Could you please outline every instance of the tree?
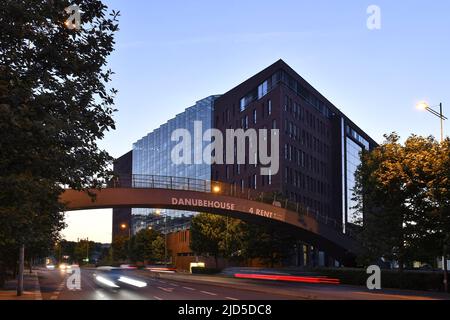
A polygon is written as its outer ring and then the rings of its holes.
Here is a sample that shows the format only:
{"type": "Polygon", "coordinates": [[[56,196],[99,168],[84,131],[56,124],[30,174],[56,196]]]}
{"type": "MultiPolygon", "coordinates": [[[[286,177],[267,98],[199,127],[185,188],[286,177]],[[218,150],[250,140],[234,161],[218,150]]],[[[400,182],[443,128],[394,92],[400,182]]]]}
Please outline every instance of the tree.
{"type": "Polygon", "coordinates": [[[216,268],[218,265],[218,257],[222,257],[237,261],[259,258],[266,264],[272,267],[281,262],[292,254],[292,249],[295,243],[295,238],[288,234],[269,226],[263,226],[245,222],[237,219],[233,219],[216,215],[202,213],[194,217],[191,223],[191,249],[198,254],[210,254],[215,258],[216,268]]]}
{"type": "Polygon", "coordinates": [[[288,233],[282,231],[271,226],[257,225],[248,223],[244,223],[242,226],[243,239],[242,240],[242,255],[247,259],[260,259],[265,264],[272,268],[281,263],[287,258],[291,257],[293,248],[296,242],[296,239],[288,233]]]}
{"type": "Polygon", "coordinates": [[[415,227],[417,231],[417,252],[421,254],[421,258],[430,259],[443,256],[444,288],[448,292],[448,273],[446,261],[448,257],[448,247],[450,243],[450,140],[448,138],[439,144],[433,137],[425,138],[411,136],[405,144],[405,148],[410,151],[410,166],[413,171],[412,177],[410,183],[418,186],[414,199],[415,214],[415,227]]]}
{"type": "Polygon", "coordinates": [[[401,271],[404,264],[415,260],[430,261],[441,255],[447,256],[447,248],[449,244],[450,224],[450,214],[449,206],[450,200],[449,187],[450,173],[449,169],[450,159],[450,140],[439,143],[432,137],[426,138],[412,135],[401,145],[397,134],[386,135],[386,141],[373,151],[362,153],[362,163],[356,173],[355,199],[358,200],[358,212],[363,214],[363,226],[360,238],[364,248],[359,260],[366,264],[371,263],[382,257],[399,262],[399,267],[401,271]]]}
{"type": "Polygon", "coordinates": [[[80,265],[86,263],[88,263],[92,261],[92,256],[95,251],[95,244],[93,241],[85,240],[80,240],[80,241],[76,243],[74,250],[74,258],[80,265]],[[88,261],[85,260],[88,259],[88,261]]]}
{"type": "Polygon", "coordinates": [[[215,266],[218,267],[218,257],[223,251],[223,240],[225,237],[224,231],[226,231],[226,223],[222,217],[215,215],[202,213],[193,217],[191,223],[191,231],[190,246],[192,250],[198,254],[203,255],[209,254],[213,256],[215,260],[215,266]]]}
{"type": "Polygon", "coordinates": [[[360,235],[360,241],[363,250],[358,258],[360,262],[367,265],[375,262],[382,257],[392,260],[398,260],[401,271],[405,260],[406,223],[411,212],[406,205],[408,196],[405,187],[403,166],[404,152],[399,142],[399,136],[394,134],[385,137],[387,141],[371,152],[362,152],[362,162],[356,173],[354,194],[358,204],[356,208],[363,220],[359,221],[364,226],[360,235]]]}
{"type": "Polygon", "coordinates": [[[165,261],[166,257],[165,258],[166,251],[166,247],[165,240],[164,236],[160,235],[158,235],[152,242],[151,247],[152,245],[152,259],[155,261],[165,261]]]}
{"type": "Polygon", "coordinates": [[[109,165],[111,158],[105,151],[99,149],[96,141],[103,138],[106,131],[114,128],[114,122],[112,118],[115,90],[107,87],[113,71],[106,69],[106,60],[113,50],[114,35],[118,28],[117,19],[118,13],[113,11],[108,15],[108,8],[99,0],[77,0],[81,13],[81,29],[68,29],[64,23],[68,18],[68,14],[64,9],[72,3],[67,0],[3,0],[0,6],[0,104],[0,219],[0,256],[11,268],[11,261],[17,259],[17,254],[10,258],[5,258],[4,252],[24,245],[30,248],[37,242],[51,244],[58,240],[59,232],[63,227],[63,207],[58,200],[63,187],[82,189],[101,186],[110,176],[109,165]]]}
{"type": "Polygon", "coordinates": [[[113,239],[111,246],[112,252],[112,258],[114,262],[116,262],[125,261],[128,257],[128,245],[129,241],[128,237],[122,236],[118,236],[113,239]]]}
{"type": "Polygon", "coordinates": [[[138,261],[143,262],[153,260],[154,256],[153,249],[153,243],[159,235],[159,233],[152,229],[142,229],[133,236],[131,240],[130,251],[130,256],[131,260],[136,262],[138,261]]]}

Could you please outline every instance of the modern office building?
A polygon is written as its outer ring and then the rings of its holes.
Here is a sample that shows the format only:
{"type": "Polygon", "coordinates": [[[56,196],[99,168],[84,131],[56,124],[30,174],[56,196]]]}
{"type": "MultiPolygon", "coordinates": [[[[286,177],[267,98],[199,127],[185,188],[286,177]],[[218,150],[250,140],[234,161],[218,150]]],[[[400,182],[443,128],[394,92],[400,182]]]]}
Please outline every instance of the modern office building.
{"type": "MultiPolygon", "coordinates": [[[[113,220],[112,237],[113,239],[119,236],[127,237],[130,233],[131,208],[113,208],[113,220]]],[[[132,151],[130,151],[118,158],[113,162],[113,170],[114,174],[121,177],[124,185],[124,187],[131,187],[132,171],[132,151]]]]}
{"type": "Polygon", "coordinates": [[[238,187],[255,189],[259,191],[276,192],[281,191],[285,197],[298,202],[311,212],[316,212],[334,219],[341,223],[345,232],[347,224],[355,221],[354,203],[351,199],[354,185],[354,173],[360,161],[359,152],[363,149],[367,150],[376,146],[376,142],[372,139],[328,100],[283,61],[280,60],[221,96],[215,101],[214,126],[224,133],[226,129],[279,129],[280,151],[280,166],[278,172],[272,176],[261,176],[259,165],[221,165],[217,164],[212,166],[212,179],[230,183],[238,187]]]}
{"type": "MultiPolygon", "coordinates": [[[[355,170],[360,162],[360,153],[363,149],[370,150],[378,144],[283,61],[279,60],[267,68],[220,96],[211,96],[200,101],[143,138],[133,144],[132,152],[118,159],[115,164],[115,169],[137,175],[178,176],[221,181],[242,189],[249,188],[271,193],[282,193],[284,197],[301,204],[307,211],[319,213],[337,221],[345,233],[356,219],[352,194],[355,170]],[[169,157],[176,142],[171,142],[171,133],[176,129],[186,129],[193,134],[195,121],[202,121],[203,131],[213,127],[218,129],[225,135],[226,129],[279,129],[280,150],[269,150],[273,152],[279,151],[279,171],[266,176],[260,174],[260,165],[249,164],[247,155],[246,164],[208,164],[175,165],[169,157]],[[129,167],[124,169],[123,162],[129,167]]],[[[126,233],[117,226],[124,217],[130,220],[124,223],[131,226],[131,234],[149,226],[170,233],[170,243],[173,250],[172,259],[178,255],[184,267],[194,260],[192,252],[176,252],[178,247],[188,251],[189,223],[194,212],[150,209],[114,209],[115,214],[113,231],[126,233]]],[[[311,247],[304,243],[302,263],[311,262],[311,247]]],[[[326,260],[324,253],[315,252],[315,259],[323,265],[326,260]]],[[[202,148],[210,142],[204,141],[202,148]]]]}
{"type": "MultiPolygon", "coordinates": [[[[179,141],[172,141],[171,136],[176,129],[186,129],[194,138],[195,122],[201,122],[202,131],[210,129],[212,125],[213,102],[218,96],[211,96],[197,102],[194,106],[190,107],[133,144],[133,150],[115,161],[115,170],[120,173],[132,172],[134,186],[139,188],[139,183],[147,184],[149,175],[172,177],[183,177],[210,180],[211,174],[211,166],[203,162],[188,164],[175,164],[171,159],[171,151],[179,141]],[[126,158],[126,166],[121,165],[125,160],[126,158]]],[[[190,222],[190,218],[195,212],[182,211],[176,210],[132,208],[131,210],[123,209],[115,209],[113,220],[117,222],[113,229],[113,235],[120,231],[120,224],[131,227],[131,235],[145,228],[151,228],[165,232],[174,232],[187,229],[190,222]],[[129,219],[125,221],[126,216],[127,211],[129,219]]],[[[191,147],[193,152],[195,147],[203,149],[209,142],[202,142],[201,146],[194,146],[195,140],[191,138],[191,147]]],[[[158,183],[156,178],[155,183],[158,183]]]]}

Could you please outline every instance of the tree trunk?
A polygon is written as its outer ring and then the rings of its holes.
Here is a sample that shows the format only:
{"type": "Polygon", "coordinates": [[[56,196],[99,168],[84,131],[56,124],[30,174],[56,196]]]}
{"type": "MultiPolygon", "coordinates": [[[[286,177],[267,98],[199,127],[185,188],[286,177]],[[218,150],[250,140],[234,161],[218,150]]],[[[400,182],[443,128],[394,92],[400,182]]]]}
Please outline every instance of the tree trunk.
{"type": "Polygon", "coordinates": [[[218,256],[216,255],[214,255],[215,263],[215,267],[217,270],[218,266],[218,256]]]}
{"type": "Polygon", "coordinates": [[[33,260],[30,256],[29,261],[29,272],[31,275],[32,272],[33,260]]]}
{"type": "Polygon", "coordinates": [[[2,262],[0,260],[0,288],[4,287],[4,286],[6,279],[6,268],[4,268],[4,266],[2,262]]]}
{"type": "Polygon", "coordinates": [[[444,280],[443,278],[444,288],[444,292],[448,293],[448,276],[447,259],[447,254],[446,245],[444,245],[443,260],[443,272],[444,280]]]}
{"type": "Polygon", "coordinates": [[[20,249],[19,250],[19,271],[17,285],[17,296],[21,296],[23,292],[23,284],[24,264],[24,245],[21,245],[20,249]]]}

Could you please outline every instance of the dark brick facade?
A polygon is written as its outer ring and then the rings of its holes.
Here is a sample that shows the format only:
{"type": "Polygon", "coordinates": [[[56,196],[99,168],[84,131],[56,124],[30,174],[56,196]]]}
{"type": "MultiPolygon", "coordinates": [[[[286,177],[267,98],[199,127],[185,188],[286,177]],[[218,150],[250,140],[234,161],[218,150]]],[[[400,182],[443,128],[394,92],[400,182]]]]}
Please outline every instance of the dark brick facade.
{"type": "Polygon", "coordinates": [[[212,170],[212,179],[250,188],[255,188],[259,191],[280,192],[289,199],[300,203],[311,211],[326,215],[342,222],[343,193],[342,176],[342,161],[343,157],[342,138],[342,124],[349,125],[374,146],[376,143],[346,117],[332,104],[283,61],[280,60],[218,98],[215,103],[214,125],[225,134],[225,130],[241,128],[270,129],[275,128],[280,130],[280,167],[278,173],[270,178],[260,175],[259,166],[249,165],[226,165],[214,164],[212,170]]]}
{"type": "MultiPolygon", "coordinates": [[[[131,224],[131,208],[114,208],[113,210],[112,237],[113,239],[118,236],[124,236],[128,237],[129,233],[129,229],[131,224]],[[126,226],[125,228],[121,228],[122,224],[126,226]]],[[[113,166],[113,170],[116,175],[120,177],[123,185],[123,187],[131,187],[132,167],[132,151],[130,151],[114,161],[113,166]],[[129,183],[129,185],[125,184],[129,183]]]]}

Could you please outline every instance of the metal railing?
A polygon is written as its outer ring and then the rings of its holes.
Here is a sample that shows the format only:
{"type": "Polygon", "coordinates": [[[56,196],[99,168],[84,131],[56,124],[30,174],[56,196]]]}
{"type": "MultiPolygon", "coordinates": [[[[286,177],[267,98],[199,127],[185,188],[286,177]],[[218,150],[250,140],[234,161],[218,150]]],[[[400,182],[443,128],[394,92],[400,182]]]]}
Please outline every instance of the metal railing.
{"type": "MultiPolygon", "coordinates": [[[[242,188],[239,186],[217,181],[206,180],[193,178],[168,176],[132,174],[132,175],[114,177],[106,186],[110,188],[146,188],[159,189],[180,190],[204,192],[217,194],[266,203],[276,207],[280,207],[298,213],[300,219],[306,216],[314,219],[318,222],[336,230],[342,232],[342,224],[335,219],[323,214],[318,211],[304,206],[300,202],[295,202],[285,198],[274,192],[263,192],[248,188],[242,188]]],[[[347,230],[346,235],[353,237],[351,230],[347,230]]]]}

